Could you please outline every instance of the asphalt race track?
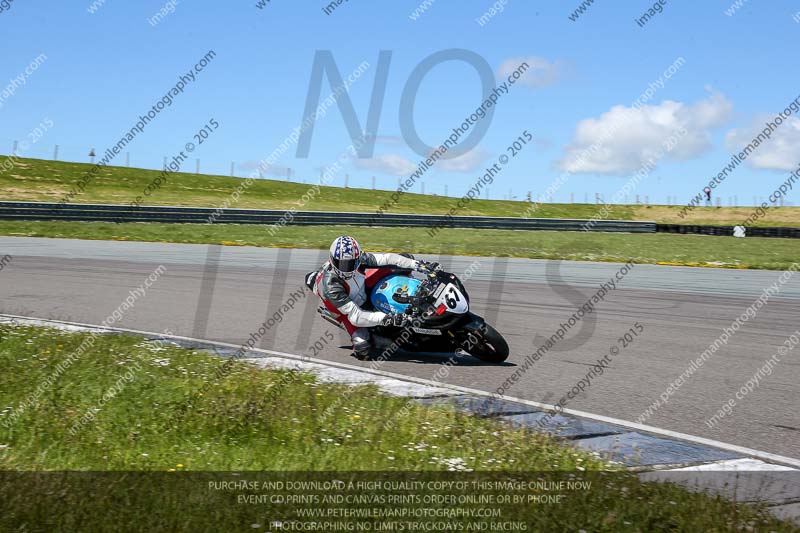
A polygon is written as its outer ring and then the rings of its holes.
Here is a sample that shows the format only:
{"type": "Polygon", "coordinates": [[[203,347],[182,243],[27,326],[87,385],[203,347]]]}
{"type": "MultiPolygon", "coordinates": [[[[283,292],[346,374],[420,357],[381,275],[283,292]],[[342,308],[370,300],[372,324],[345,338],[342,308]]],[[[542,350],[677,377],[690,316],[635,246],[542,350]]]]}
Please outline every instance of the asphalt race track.
{"type": "MultiPolygon", "coordinates": [[[[242,344],[302,286],[303,276],[323,262],[325,251],[173,244],[0,237],[0,254],[13,256],[0,273],[0,312],[42,318],[100,324],[161,264],[167,269],[115,326],[242,344]]],[[[504,393],[529,400],[556,403],[638,321],[645,329],[568,407],[634,422],[664,391],[767,287],[777,282],[781,272],[635,265],[602,302],[504,393]]],[[[712,430],[705,424],[759,369],[800,325],[800,274],[796,274],[693,375],[645,423],[654,426],[800,459],[800,401],[795,390],[800,380],[800,347],[782,357],[772,374],[763,378],[712,430]]],[[[494,392],[530,354],[621,268],[621,264],[462,257],[428,257],[457,274],[472,273],[466,282],[476,312],[485,316],[508,339],[512,353],[506,365],[489,366],[467,357],[459,360],[442,381],[494,392]]],[[[309,347],[331,330],[336,336],[316,357],[354,364],[362,364],[349,356],[347,337],[316,315],[317,298],[304,296],[276,327],[259,340],[258,347],[291,353],[315,355],[309,347]]],[[[446,358],[434,355],[401,355],[380,368],[431,380],[446,358]]]]}

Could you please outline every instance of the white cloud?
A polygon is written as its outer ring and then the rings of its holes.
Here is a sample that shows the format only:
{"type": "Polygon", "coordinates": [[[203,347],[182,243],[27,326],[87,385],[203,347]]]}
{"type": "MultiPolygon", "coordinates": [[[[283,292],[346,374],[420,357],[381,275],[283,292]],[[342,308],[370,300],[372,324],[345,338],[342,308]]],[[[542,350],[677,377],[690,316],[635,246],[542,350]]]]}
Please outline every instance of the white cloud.
{"type": "MultiPolygon", "coordinates": [[[[796,117],[790,117],[782,122],[766,141],[761,140],[759,145],[750,154],[747,159],[747,163],[755,168],[784,171],[794,170],[800,162],[800,120],[796,117]]],[[[747,127],[731,130],[726,135],[726,146],[735,153],[739,153],[759,135],[766,127],[766,122],[774,122],[775,115],[761,115],[754,118],[752,122],[747,127]]]]}
{"type": "Polygon", "coordinates": [[[472,172],[482,166],[484,161],[488,158],[490,154],[481,148],[477,147],[468,152],[450,159],[440,159],[436,161],[436,169],[446,172],[456,172],[463,173],[472,172]]]}
{"type": "Polygon", "coordinates": [[[407,176],[416,170],[417,166],[409,160],[397,154],[386,154],[379,155],[369,159],[357,159],[355,163],[356,167],[378,173],[389,174],[393,176],[407,176]]]}
{"type": "Polygon", "coordinates": [[[504,80],[512,73],[517,70],[523,62],[527,63],[528,67],[520,80],[516,82],[534,88],[543,87],[555,83],[560,77],[563,70],[563,66],[561,62],[550,62],[543,58],[532,56],[520,58],[512,58],[505,61],[501,64],[498,70],[498,75],[504,80]]]}
{"type": "Polygon", "coordinates": [[[573,141],[566,147],[564,156],[557,162],[557,167],[563,171],[610,174],[626,174],[637,170],[658,153],[663,142],[677,131],[684,128],[687,132],[676,146],[666,155],[666,159],[685,160],[700,155],[712,147],[711,132],[726,122],[731,112],[732,104],[722,93],[714,92],[707,98],[692,105],[670,100],[664,101],[657,105],[646,105],[635,107],[615,106],[598,117],[585,119],[577,124],[573,141]]]}

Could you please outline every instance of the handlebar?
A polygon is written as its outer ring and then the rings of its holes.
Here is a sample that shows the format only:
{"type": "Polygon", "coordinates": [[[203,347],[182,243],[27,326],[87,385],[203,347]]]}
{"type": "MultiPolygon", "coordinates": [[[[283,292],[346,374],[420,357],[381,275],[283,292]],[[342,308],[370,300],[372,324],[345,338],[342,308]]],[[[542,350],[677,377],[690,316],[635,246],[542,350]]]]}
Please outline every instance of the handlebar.
{"type": "Polygon", "coordinates": [[[406,310],[406,313],[411,315],[418,314],[423,314],[426,312],[432,312],[432,308],[431,304],[428,300],[432,291],[439,282],[440,272],[430,272],[421,282],[416,294],[409,298],[409,305],[406,310]],[[425,304],[429,305],[431,309],[424,309],[425,304]]]}

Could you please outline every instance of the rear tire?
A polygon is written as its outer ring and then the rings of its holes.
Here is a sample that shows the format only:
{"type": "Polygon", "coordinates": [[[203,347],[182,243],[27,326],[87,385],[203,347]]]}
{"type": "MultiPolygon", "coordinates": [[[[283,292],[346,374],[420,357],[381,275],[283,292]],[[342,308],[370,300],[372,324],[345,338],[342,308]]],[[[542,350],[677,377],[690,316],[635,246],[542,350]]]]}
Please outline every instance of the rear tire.
{"type": "Polygon", "coordinates": [[[468,353],[472,356],[482,361],[490,363],[501,363],[505,361],[509,354],[509,348],[507,342],[500,333],[488,324],[484,324],[482,331],[475,331],[471,332],[472,335],[479,336],[478,342],[473,346],[469,348],[468,353]]]}

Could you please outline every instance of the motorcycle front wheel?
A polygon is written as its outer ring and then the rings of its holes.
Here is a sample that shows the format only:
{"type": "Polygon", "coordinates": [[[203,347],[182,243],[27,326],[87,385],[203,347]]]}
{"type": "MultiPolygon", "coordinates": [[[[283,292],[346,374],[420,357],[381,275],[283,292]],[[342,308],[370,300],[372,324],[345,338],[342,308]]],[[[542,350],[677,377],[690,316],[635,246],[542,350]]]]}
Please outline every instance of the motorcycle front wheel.
{"type": "Polygon", "coordinates": [[[477,337],[476,341],[466,350],[470,355],[482,361],[490,363],[500,363],[505,361],[509,354],[509,347],[506,341],[500,333],[488,324],[484,324],[480,331],[472,331],[471,334],[477,337]]]}

